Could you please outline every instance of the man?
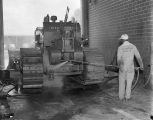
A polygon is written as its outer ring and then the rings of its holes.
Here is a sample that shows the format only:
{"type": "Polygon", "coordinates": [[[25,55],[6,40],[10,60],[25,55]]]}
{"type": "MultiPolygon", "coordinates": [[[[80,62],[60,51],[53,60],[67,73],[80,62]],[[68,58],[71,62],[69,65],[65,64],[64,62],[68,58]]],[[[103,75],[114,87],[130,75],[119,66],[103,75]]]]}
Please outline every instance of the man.
{"type": "Polygon", "coordinates": [[[143,63],[140,55],[135,45],[134,45],[128,41],[128,36],[127,34],[123,34],[120,38],[120,42],[122,43],[118,48],[117,58],[117,62],[119,67],[119,99],[122,100],[125,98],[127,100],[129,100],[131,97],[131,90],[132,82],[134,78],[135,71],[134,66],[134,56],[135,56],[139,64],[141,70],[143,70],[143,63]]]}

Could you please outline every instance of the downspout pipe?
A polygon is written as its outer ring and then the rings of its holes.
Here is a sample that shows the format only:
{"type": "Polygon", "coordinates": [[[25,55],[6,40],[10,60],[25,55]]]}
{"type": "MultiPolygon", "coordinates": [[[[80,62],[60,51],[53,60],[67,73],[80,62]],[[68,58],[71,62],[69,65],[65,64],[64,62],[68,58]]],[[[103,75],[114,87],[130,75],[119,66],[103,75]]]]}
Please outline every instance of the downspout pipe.
{"type": "Polygon", "coordinates": [[[83,38],[86,39],[88,38],[88,30],[89,32],[88,27],[89,22],[87,21],[89,21],[88,18],[88,0],[81,0],[81,15],[82,13],[81,18],[82,16],[81,25],[81,30],[82,28],[81,33],[83,38]]]}

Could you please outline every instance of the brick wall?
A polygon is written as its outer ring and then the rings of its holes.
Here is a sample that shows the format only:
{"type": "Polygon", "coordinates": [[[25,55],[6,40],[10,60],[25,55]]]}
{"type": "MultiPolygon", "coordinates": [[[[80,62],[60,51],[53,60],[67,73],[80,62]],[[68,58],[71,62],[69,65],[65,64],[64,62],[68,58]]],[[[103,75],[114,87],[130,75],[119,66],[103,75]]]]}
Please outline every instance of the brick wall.
{"type": "Polygon", "coordinates": [[[151,8],[153,8],[153,0],[89,0],[88,4],[89,10],[88,8],[89,18],[89,46],[93,48],[97,47],[101,49],[103,51],[105,58],[105,62],[106,64],[110,64],[111,60],[112,60],[116,50],[117,49],[118,39],[121,35],[121,34],[126,33],[129,35],[129,41],[137,46],[138,50],[139,50],[146,68],[147,65],[150,64],[151,41],[152,35],[152,26],[151,21],[153,21],[153,17],[151,16],[152,12],[151,8]]]}

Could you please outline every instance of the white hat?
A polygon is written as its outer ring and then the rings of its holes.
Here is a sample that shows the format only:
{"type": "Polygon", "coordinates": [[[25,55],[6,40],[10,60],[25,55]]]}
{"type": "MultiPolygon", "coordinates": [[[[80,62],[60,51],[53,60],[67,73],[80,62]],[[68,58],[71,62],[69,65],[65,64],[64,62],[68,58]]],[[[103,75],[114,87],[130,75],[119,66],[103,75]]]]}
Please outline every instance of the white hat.
{"type": "Polygon", "coordinates": [[[127,34],[122,34],[124,35],[121,35],[120,39],[127,40],[129,39],[127,38],[129,38],[127,34]]]}

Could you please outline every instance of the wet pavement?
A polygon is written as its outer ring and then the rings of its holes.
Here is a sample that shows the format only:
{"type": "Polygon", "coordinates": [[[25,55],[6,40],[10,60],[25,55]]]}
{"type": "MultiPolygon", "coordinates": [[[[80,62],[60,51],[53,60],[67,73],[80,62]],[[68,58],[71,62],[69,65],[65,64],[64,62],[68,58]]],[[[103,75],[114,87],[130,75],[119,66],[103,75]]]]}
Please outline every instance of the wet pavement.
{"type": "Polygon", "coordinates": [[[145,89],[137,89],[132,92],[132,99],[129,101],[119,101],[118,98],[118,89],[117,84],[109,84],[108,86],[104,86],[100,85],[100,87],[95,87],[84,90],[83,89],[79,89],[67,92],[63,92],[62,86],[63,86],[61,79],[57,79],[56,81],[49,81],[47,80],[44,85],[44,87],[42,93],[38,94],[24,95],[26,96],[9,97],[7,100],[11,110],[12,111],[14,112],[14,117],[9,120],[149,120],[149,116],[151,111],[151,97],[152,91],[145,89]]]}

